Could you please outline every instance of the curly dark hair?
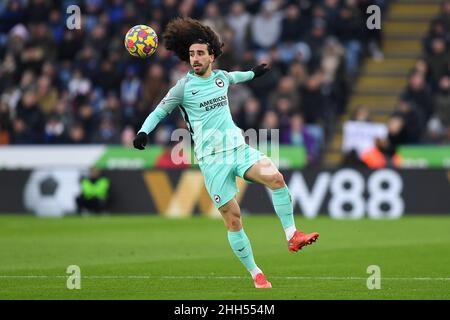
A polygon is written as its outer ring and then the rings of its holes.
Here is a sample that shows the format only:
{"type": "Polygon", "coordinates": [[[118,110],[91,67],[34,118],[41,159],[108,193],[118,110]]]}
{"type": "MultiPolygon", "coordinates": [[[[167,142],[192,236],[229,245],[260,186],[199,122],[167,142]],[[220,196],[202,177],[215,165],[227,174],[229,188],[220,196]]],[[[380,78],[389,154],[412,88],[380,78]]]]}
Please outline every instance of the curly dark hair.
{"type": "Polygon", "coordinates": [[[223,42],[221,43],[217,34],[209,27],[200,23],[199,21],[191,18],[176,18],[168,24],[163,35],[164,44],[167,49],[174,52],[181,60],[189,63],[189,47],[195,43],[203,43],[208,45],[209,54],[213,54],[217,59],[222,53],[223,42]]]}

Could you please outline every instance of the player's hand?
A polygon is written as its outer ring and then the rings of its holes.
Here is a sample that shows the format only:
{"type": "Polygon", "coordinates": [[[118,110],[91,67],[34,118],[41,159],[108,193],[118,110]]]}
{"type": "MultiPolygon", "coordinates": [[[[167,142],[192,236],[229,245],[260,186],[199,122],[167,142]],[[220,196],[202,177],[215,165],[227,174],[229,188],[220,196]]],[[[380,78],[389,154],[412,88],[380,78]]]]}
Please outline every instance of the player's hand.
{"type": "Polygon", "coordinates": [[[143,132],[139,132],[133,141],[134,148],[141,150],[144,150],[148,140],[147,135],[147,134],[143,132]]]}
{"type": "Polygon", "coordinates": [[[264,63],[254,67],[251,71],[253,71],[255,75],[254,78],[259,77],[263,75],[270,70],[266,63],[264,63]]]}

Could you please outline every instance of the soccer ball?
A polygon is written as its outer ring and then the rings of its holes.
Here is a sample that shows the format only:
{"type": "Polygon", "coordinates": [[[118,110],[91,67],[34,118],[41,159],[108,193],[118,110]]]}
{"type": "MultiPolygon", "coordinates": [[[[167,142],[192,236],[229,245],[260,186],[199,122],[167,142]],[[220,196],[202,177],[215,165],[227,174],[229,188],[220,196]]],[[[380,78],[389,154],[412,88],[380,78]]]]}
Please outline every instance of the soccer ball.
{"type": "Polygon", "coordinates": [[[156,33],[151,27],[144,25],[136,25],[130,29],[127,33],[125,37],[124,42],[125,47],[130,54],[136,57],[142,58],[146,58],[151,56],[156,50],[158,43],[158,38],[156,33]]]}

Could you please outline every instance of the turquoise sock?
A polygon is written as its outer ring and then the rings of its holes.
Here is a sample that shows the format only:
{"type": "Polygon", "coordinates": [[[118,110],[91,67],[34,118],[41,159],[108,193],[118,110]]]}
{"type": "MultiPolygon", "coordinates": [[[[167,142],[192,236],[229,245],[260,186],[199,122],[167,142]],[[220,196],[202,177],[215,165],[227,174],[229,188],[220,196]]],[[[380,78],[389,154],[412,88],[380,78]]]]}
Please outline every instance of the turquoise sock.
{"type": "Polygon", "coordinates": [[[291,227],[295,225],[293,213],[293,206],[290,194],[287,186],[272,191],[272,200],[275,211],[281,221],[282,225],[284,229],[291,227]]]}
{"type": "Polygon", "coordinates": [[[257,266],[254,260],[253,254],[250,242],[242,227],[241,231],[232,232],[234,231],[228,231],[228,238],[230,245],[232,249],[235,254],[244,265],[248,271],[254,270],[257,266]]]}

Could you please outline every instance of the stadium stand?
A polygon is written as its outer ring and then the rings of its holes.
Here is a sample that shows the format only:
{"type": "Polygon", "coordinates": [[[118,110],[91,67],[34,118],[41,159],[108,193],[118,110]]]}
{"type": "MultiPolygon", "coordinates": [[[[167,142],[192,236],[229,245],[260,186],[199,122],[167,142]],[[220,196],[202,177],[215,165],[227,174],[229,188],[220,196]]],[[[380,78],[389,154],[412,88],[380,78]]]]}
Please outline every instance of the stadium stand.
{"type": "MultiPolygon", "coordinates": [[[[387,124],[389,132],[387,138],[392,147],[386,153],[395,153],[395,146],[415,144],[444,144],[450,142],[448,114],[450,110],[450,80],[449,47],[450,31],[448,22],[450,18],[450,1],[423,1],[419,0],[409,1],[399,0],[391,4],[382,25],[383,35],[383,59],[369,58],[361,68],[361,74],[351,96],[348,109],[349,113],[341,117],[341,127],[351,119],[351,115],[359,108],[366,107],[370,114],[370,121],[387,124]]],[[[337,131],[326,152],[325,163],[329,165],[335,165],[341,162],[346,163],[342,151],[343,131],[337,131]]]]}
{"type": "MultiPolygon", "coordinates": [[[[306,146],[309,163],[338,164],[341,160],[342,126],[359,105],[365,105],[374,119],[386,123],[399,99],[407,101],[413,110],[420,108],[418,125],[423,133],[413,141],[440,143],[449,135],[443,132],[449,125],[449,89],[448,62],[450,3],[445,1],[414,1],[413,6],[403,1],[364,0],[284,1],[210,1],[138,0],[131,2],[120,0],[83,0],[60,1],[38,0],[11,0],[0,3],[0,144],[120,144],[130,146],[134,132],[167,91],[190,68],[179,61],[160,44],[155,55],[148,59],[134,59],[123,49],[123,36],[130,27],[137,24],[149,24],[161,36],[168,21],[176,16],[189,16],[203,21],[219,33],[224,43],[224,53],[215,66],[228,70],[247,70],[261,61],[269,61],[273,70],[266,76],[231,89],[229,95],[235,121],[242,128],[280,128],[281,143],[306,146]],[[373,4],[379,5],[384,15],[382,31],[366,29],[366,8],[373,4]],[[65,27],[67,5],[79,5],[83,16],[81,30],[70,30],[65,27]],[[424,46],[424,56],[418,61],[424,46]]],[[[167,144],[173,130],[184,125],[178,112],[173,112],[151,136],[152,143],[167,144]]]]}

